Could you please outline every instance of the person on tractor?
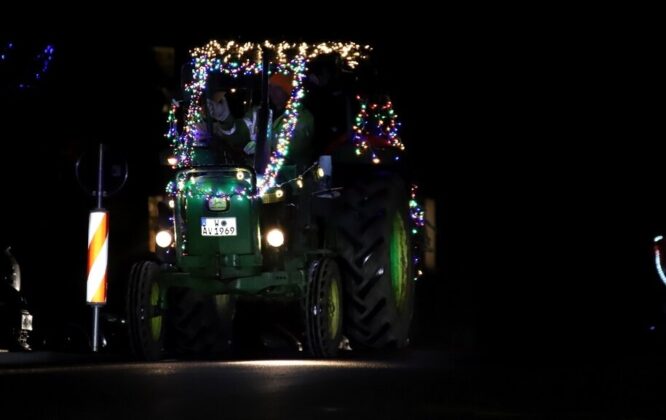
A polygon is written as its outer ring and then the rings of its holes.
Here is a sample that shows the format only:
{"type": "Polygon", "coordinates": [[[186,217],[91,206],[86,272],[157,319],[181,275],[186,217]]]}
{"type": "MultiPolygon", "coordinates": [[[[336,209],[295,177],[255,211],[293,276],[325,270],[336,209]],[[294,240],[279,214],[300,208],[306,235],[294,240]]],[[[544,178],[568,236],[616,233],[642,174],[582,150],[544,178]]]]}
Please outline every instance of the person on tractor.
{"type": "MultiPolygon", "coordinates": [[[[225,146],[237,150],[242,149],[246,155],[253,155],[255,150],[257,131],[258,107],[255,107],[242,118],[235,118],[229,110],[229,106],[223,93],[215,92],[207,103],[209,113],[213,121],[215,135],[221,137],[225,146]]],[[[290,164],[302,167],[309,165],[314,160],[312,142],[312,137],[314,133],[314,119],[311,113],[302,107],[299,111],[299,117],[290,142],[289,153],[286,158],[285,164],[290,164]]],[[[277,136],[286,120],[285,111],[292,92],[292,77],[277,72],[269,78],[269,96],[272,116],[270,146],[273,151],[277,146],[277,136]]]]}
{"type": "Polygon", "coordinates": [[[229,127],[229,122],[234,120],[229,108],[226,97],[226,92],[224,89],[216,88],[211,93],[209,98],[202,100],[206,105],[202,107],[203,120],[193,126],[195,144],[200,147],[207,147],[217,153],[217,160],[225,160],[221,157],[237,162],[250,163],[250,156],[244,152],[244,147],[248,142],[241,136],[235,135],[236,126],[229,127]],[[213,135],[209,134],[212,130],[213,135]]]}

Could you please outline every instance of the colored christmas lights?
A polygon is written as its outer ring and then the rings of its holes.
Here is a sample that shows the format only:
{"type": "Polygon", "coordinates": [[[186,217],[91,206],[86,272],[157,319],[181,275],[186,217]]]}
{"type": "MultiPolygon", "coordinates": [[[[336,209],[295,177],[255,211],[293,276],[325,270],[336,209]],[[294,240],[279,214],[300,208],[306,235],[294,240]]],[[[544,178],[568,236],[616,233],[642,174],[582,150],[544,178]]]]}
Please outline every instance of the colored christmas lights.
{"type": "Polygon", "coordinates": [[[418,228],[423,228],[425,224],[424,212],[422,208],[418,203],[416,198],[418,186],[416,185],[412,185],[411,190],[411,198],[409,202],[410,216],[414,225],[418,228]]]}
{"type": "MultiPolygon", "coordinates": [[[[379,164],[381,161],[374,151],[373,147],[390,147],[395,148],[401,151],[405,151],[405,146],[401,141],[399,135],[399,129],[401,124],[399,123],[391,101],[387,99],[383,104],[373,103],[369,104],[359,96],[356,97],[361,107],[353,125],[354,136],[353,140],[356,148],[355,152],[358,157],[369,151],[371,154],[371,159],[374,164],[379,164]]],[[[398,155],[394,159],[399,160],[398,155]]]]}
{"type": "MultiPolygon", "coordinates": [[[[411,187],[409,206],[409,214],[412,224],[412,228],[411,230],[413,235],[418,235],[422,234],[423,228],[425,225],[425,216],[424,211],[417,200],[417,194],[418,186],[414,184],[411,187]]],[[[423,273],[420,267],[420,260],[419,255],[421,255],[420,244],[420,240],[413,240],[414,247],[413,260],[415,275],[414,280],[417,280],[423,273]]]]}

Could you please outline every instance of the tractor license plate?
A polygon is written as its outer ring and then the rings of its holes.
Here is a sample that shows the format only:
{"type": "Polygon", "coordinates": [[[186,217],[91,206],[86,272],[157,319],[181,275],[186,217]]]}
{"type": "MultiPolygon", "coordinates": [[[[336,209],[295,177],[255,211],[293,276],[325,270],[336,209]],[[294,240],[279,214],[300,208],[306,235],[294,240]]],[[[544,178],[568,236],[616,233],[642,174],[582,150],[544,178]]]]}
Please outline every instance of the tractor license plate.
{"type": "Polygon", "coordinates": [[[202,236],[237,236],[236,217],[218,218],[213,218],[201,217],[201,232],[202,236]]]}

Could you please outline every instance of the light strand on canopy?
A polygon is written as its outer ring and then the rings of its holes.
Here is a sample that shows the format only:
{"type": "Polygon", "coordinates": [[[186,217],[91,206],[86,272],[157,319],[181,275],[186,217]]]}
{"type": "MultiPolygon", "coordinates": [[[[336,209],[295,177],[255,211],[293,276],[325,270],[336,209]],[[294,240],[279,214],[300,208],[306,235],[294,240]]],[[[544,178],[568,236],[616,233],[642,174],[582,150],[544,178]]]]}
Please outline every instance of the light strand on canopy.
{"type": "Polygon", "coordinates": [[[218,72],[235,77],[262,73],[262,49],[270,49],[275,53],[274,61],[277,65],[277,71],[292,74],[293,87],[285,112],[285,121],[277,135],[276,149],[272,152],[266,169],[258,181],[258,196],[275,186],[277,176],[289,152],[289,145],[296,127],[304,93],[303,84],[307,64],[309,60],[321,54],[338,53],[345,64],[351,68],[355,67],[361,59],[368,58],[363,52],[369,52],[371,47],[339,42],[310,45],[306,43],[294,44],[283,42],[274,45],[266,40],[263,44],[227,42],[222,44],[216,41],[212,41],[203,47],[192,50],[193,80],[184,87],[190,103],[185,116],[183,133],[178,134],[176,113],[178,105],[173,105],[168,117],[169,129],[166,135],[171,144],[176,161],[174,166],[181,168],[190,167],[194,161],[195,155],[196,131],[204,116],[201,101],[210,72],[218,72]]]}

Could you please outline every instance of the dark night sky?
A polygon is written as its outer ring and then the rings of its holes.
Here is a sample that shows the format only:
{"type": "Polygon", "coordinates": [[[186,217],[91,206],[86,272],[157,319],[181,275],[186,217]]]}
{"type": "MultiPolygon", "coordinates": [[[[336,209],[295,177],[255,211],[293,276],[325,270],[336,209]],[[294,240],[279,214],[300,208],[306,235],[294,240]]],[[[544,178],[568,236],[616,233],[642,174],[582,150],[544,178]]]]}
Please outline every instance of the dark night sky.
{"type": "MultiPolygon", "coordinates": [[[[406,31],[377,21],[364,25],[328,24],[285,30],[249,30],[226,22],[176,34],[166,26],[147,35],[132,23],[122,37],[110,37],[105,28],[20,34],[15,38],[31,46],[53,41],[57,50],[52,70],[40,88],[28,93],[2,95],[3,179],[12,179],[4,196],[3,236],[23,247],[18,252],[27,265],[39,261],[40,269],[25,269],[40,280],[28,279],[48,291],[62,291],[57,282],[74,292],[81,277],[83,250],[87,210],[92,203],[77,191],[69,170],[77,154],[89,143],[103,140],[127,149],[133,172],[127,189],[110,203],[111,211],[134,215],[129,203],[160,182],[152,171],[146,171],[165,126],[158,107],[160,79],[149,49],[155,45],[174,46],[180,60],[187,48],[205,43],[209,38],[231,38],[349,39],[371,43],[404,124],[405,139],[415,159],[414,173],[427,195],[437,198],[440,273],[423,287],[434,293],[424,313],[436,317],[431,335],[446,344],[471,331],[473,348],[490,353],[574,354],[579,349],[626,349],[641,339],[644,326],[658,318],[666,292],[653,273],[650,257],[651,237],[666,226],[666,207],[661,190],[664,161],[657,152],[664,130],[654,131],[658,117],[656,99],[663,97],[663,82],[656,83],[661,66],[651,50],[649,26],[637,32],[624,27],[575,32],[556,24],[543,29],[541,21],[519,25],[477,22],[443,25],[455,20],[448,16],[441,23],[433,18],[423,21],[418,31],[406,31]],[[45,249],[35,244],[34,233],[46,228],[54,238],[47,257],[35,257],[45,249]],[[47,207],[31,204],[47,182],[47,207]]],[[[117,236],[132,235],[128,228],[117,236]]]]}

